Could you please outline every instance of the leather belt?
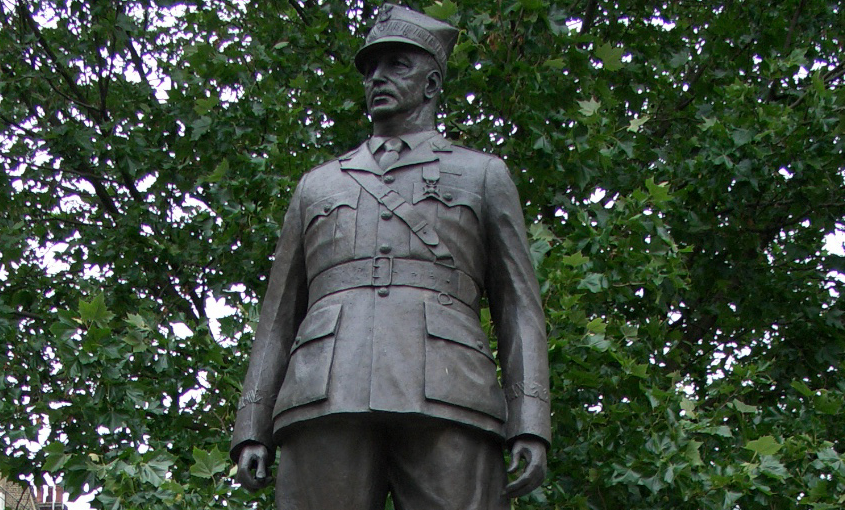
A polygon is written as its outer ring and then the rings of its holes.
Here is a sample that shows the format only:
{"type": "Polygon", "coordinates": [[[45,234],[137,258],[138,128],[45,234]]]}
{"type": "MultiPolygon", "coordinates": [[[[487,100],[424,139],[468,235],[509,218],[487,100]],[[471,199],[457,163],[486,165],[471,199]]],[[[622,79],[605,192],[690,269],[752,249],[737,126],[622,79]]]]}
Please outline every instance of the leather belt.
{"type": "Polygon", "coordinates": [[[309,285],[309,308],[315,302],[332,293],[354,288],[365,287],[407,286],[431,290],[439,292],[438,300],[443,304],[449,304],[453,297],[477,311],[479,304],[480,290],[471,277],[462,271],[428,261],[387,256],[378,256],[371,258],[354,260],[326,269],[313,278],[309,285]]]}

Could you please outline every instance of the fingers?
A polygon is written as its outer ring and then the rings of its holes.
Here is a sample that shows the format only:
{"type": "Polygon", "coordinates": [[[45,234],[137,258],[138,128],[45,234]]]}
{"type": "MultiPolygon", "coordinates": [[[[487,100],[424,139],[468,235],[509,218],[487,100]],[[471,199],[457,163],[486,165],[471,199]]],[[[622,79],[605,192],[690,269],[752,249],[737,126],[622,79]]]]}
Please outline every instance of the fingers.
{"type": "Polygon", "coordinates": [[[517,440],[513,445],[511,461],[507,472],[512,473],[516,471],[521,461],[525,461],[525,468],[522,474],[515,480],[506,485],[503,491],[504,497],[514,498],[526,495],[542,484],[546,473],[546,454],[545,445],[536,441],[517,440]]]}
{"type": "Polygon", "coordinates": [[[523,496],[529,493],[541,484],[545,476],[545,469],[535,463],[529,463],[526,467],[524,472],[515,480],[507,485],[503,492],[504,496],[508,498],[515,498],[523,496]]]}
{"type": "Polygon", "coordinates": [[[262,445],[251,445],[244,448],[239,456],[238,469],[236,476],[236,480],[248,490],[254,492],[268,485],[269,481],[267,474],[267,449],[262,445]]]}

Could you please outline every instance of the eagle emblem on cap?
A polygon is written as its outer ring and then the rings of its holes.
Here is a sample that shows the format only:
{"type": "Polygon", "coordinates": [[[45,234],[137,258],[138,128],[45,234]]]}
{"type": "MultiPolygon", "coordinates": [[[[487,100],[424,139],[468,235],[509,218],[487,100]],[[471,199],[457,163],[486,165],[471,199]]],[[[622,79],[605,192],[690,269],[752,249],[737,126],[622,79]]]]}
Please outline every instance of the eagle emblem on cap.
{"type": "Polygon", "coordinates": [[[391,17],[391,12],[394,6],[389,4],[387,5],[383,5],[379,11],[378,22],[384,22],[388,21],[391,17]]]}

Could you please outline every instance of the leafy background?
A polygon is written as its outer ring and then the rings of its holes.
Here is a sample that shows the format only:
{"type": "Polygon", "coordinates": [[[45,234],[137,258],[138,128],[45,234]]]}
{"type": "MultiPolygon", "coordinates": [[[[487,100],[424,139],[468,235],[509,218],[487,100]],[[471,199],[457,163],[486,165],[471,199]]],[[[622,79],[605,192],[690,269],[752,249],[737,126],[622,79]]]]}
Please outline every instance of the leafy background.
{"type": "MultiPolygon", "coordinates": [[[[843,277],[845,260],[830,235],[843,231],[844,15],[839,2],[815,0],[773,2],[545,0],[406,2],[462,29],[451,62],[440,128],[451,140],[506,156],[523,199],[548,320],[554,420],[550,473],[544,487],[514,503],[517,509],[839,509],[845,504],[843,277]]],[[[350,62],[379,3],[356,1],[154,1],[0,0],[0,248],[0,344],[3,352],[0,409],[0,473],[15,477],[60,479],[73,497],[96,490],[92,506],[106,509],[271,508],[270,491],[254,496],[233,485],[226,452],[239,388],[280,222],[295,182],[310,167],[357,146],[369,133],[359,76],[350,62]]]]}

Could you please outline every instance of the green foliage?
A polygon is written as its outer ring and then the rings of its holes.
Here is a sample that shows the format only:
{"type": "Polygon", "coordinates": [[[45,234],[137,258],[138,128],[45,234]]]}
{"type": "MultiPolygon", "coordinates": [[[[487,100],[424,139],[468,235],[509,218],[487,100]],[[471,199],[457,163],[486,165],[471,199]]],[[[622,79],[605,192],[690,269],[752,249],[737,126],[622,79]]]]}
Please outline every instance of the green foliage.
{"type": "MultiPolygon", "coordinates": [[[[841,47],[845,13],[835,2],[684,2],[659,6],[644,2],[515,0],[408,2],[462,29],[451,63],[440,124],[451,140],[506,156],[526,206],[534,263],[541,281],[549,328],[555,434],[546,485],[514,504],[519,509],[835,509],[845,505],[843,331],[843,256],[825,250],[827,236],[843,229],[845,98],[841,47]]],[[[0,342],[4,357],[0,388],[0,473],[60,476],[71,495],[100,488],[93,505],[105,509],[251,508],[272,506],[270,490],[254,496],[232,485],[227,441],[273,248],[293,185],[308,168],[353,147],[369,134],[359,77],[350,61],[377,6],[370,2],[103,2],[33,0],[0,2],[0,162],[0,342]],[[232,314],[218,320],[207,316],[207,298],[225,301],[232,314]]]]}

